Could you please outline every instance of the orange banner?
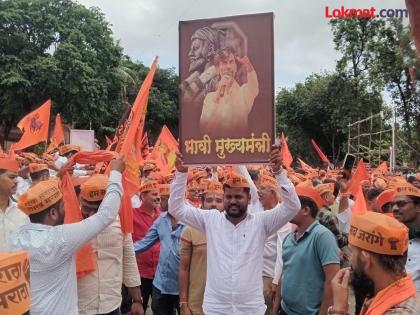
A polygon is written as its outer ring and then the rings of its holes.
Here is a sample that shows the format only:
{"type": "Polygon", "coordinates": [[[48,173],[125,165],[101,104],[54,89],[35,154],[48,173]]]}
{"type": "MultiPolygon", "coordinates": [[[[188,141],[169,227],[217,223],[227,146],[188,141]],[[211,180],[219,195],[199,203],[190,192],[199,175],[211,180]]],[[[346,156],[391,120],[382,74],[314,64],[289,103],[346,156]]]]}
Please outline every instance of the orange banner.
{"type": "Polygon", "coordinates": [[[321,150],[315,141],[312,139],[311,141],[314,147],[322,161],[326,163],[331,164],[328,158],[327,157],[321,150]]]}
{"type": "Polygon", "coordinates": [[[21,119],[17,126],[24,132],[19,142],[13,145],[13,150],[21,150],[38,143],[44,141],[48,141],[49,119],[50,119],[51,101],[49,100],[44,104],[21,119]]]}
{"type": "Polygon", "coordinates": [[[19,252],[7,253],[0,253],[0,314],[3,315],[22,314],[26,312],[30,309],[30,283],[29,281],[30,277],[29,258],[27,253],[23,251],[17,251],[19,252]]]}
{"type": "Polygon", "coordinates": [[[350,193],[355,197],[359,189],[362,180],[369,180],[370,176],[365,167],[363,160],[360,160],[355,171],[352,176],[350,185],[348,191],[350,193]]]}
{"type": "Polygon", "coordinates": [[[51,143],[54,143],[54,146],[57,147],[60,143],[64,142],[64,133],[61,118],[60,114],[58,114],[56,115],[54,131],[53,135],[51,139],[51,143]]]}
{"type": "Polygon", "coordinates": [[[167,174],[171,172],[171,171],[175,165],[176,156],[176,152],[178,152],[178,143],[166,125],[164,125],[160,134],[156,142],[152,152],[152,159],[156,160],[158,166],[163,174],[167,174]]]}
{"type": "Polygon", "coordinates": [[[281,134],[281,152],[283,163],[287,168],[289,168],[293,161],[293,158],[287,144],[286,139],[283,132],[281,134]]]}
{"type": "Polygon", "coordinates": [[[123,180],[124,195],[120,212],[121,225],[123,233],[132,233],[133,229],[133,216],[131,204],[129,201],[134,194],[137,193],[140,187],[138,160],[136,149],[136,134],[140,136],[143,132],[145,118],[150,88],[157,68],[157,57],[155,57],[149,72],[144,81],[133,105],[129,116],[124,126],[125,128],[117,145],[116,152],[121,153],[126,158],[126,169],[123,175],[123,180]]]}

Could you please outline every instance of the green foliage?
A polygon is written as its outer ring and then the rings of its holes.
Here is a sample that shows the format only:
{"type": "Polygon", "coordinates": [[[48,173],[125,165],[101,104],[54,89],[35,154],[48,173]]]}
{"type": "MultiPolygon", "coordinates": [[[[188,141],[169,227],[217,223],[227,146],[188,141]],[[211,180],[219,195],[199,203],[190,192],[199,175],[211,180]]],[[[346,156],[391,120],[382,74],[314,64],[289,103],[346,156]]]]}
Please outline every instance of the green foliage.
{"type": "Polygon", "coordinates": [[[365,117],[380,110],[382,101],[380,95],[375,92],[368,92],[358,79],[351,79],[342,74],[334,73],[327,73],[323,74],[314,74],[307,78],[303,84],[299,83],[295,88],[289,90],[283,89],[277,96],[277,108],[279,125],[283,124],[290,146],[296,155],[311,161],[319,161],[319,157],[316,156],[309,139],[315,139],[326,154],[334,160],[342,159],[346,151],[347,129],[348,123],[361,117],[365,117]]]}
{"type": "MultiPolygon", "coordinates": [[[[53,114],[58,112],[62,113],[63,122],[70,124],[75,128],[87,129],[91,126],[98,134],[98,138],[102,139],[104,134],[112,135],[122,115],[124,104],[128,101],[132,102],[148,70],[144,65],[134,63],[124,55],[121,46],[113,39],[111,29],[103,14],[98,8],[89,8],[70,0],[6,0],[0,2],[0,125],[7,135],[11,128],[25,115],[49,98],[53,100],[53,114]]],[[[158,69],[150,98],[147,126],[155,134],[165,122],[174,130],[177,124],[177,113],[178,101],[177,92],[178,80],[172,69],[158,69]]]]}

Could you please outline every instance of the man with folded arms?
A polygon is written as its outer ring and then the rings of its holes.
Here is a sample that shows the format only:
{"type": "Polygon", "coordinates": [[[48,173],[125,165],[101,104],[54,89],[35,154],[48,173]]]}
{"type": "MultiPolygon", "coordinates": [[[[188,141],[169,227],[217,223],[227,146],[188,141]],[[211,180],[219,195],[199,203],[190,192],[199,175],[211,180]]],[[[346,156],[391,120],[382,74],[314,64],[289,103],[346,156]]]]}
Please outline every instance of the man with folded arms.
{"type": "MultiPolygon", "coordinates": [[[[78,302],[80,315],[91,315],[98,314],[117,315],[121,314],[119,309],[122,299],[121,289],[122,283],[127,287],[132,299],[131,310],[131,315],[144,315],[140,286],[140,278],[135,257],[131,234],[123,234],[121,230],[121,225],[119,215],[118,217],[107,227],[92,239],[93,255],[96,255],[96,269],[92,272],[78,279],[78,302]]],[[[96,174],[81,185],[81,191],[80,195],[82,216],[86,219],[96,214],[104,198],[108,181],[108,176],[101,174],[96,174]]]]}
{"type": "Polygon", "coordinates": [[[395,315],[399,314],[410,315],[420,315],[420,300],[416,293],[416,288],[410,276],[406,274],[405,268],[408,240],[408,230],[404,225],[393,218],[384,215],[380,213],[367,212],[364,214],[352,215],[351,224],[351,231],[349,235],[349,243],[352,249],[351,268],[345,268],[339,271],[332,281],[333,295],[333,304],[328,311],[328,315],[347,315],[348,291],[348,284],[352,286],[356,292],[367,297],[361,311],[360,315],[395,315]]]}
{"type": "Polygon", "coordinates": [[[23,250],[28,252],[30,259],[31,298],[31,314],[55,314],[78,315],[76,267],[74,253],[84,244],[98,234],[114,221],[120,207],[122,193],[121,174],[124,169],[124,162],[122,157],[111,162],[111,171],[106,193],[97,213],[80,222],[72,224],[63,224],[65,216],[62,194],[56,180],[43,181],[31,188],[20,197],[18,205],[20,209],[28,215],[31,222],[20,227],[11,237],[11,247],[15,250],[23,250]]]}
{"type": "Polygon", "coordinates": [[[207,276],[203,308],[205,314],[212,315],[238,314],[243,315],[264,315],[266,308],[263,295],[263,254],[266,238],[277,231],[291,219],[300,210],[300,204],[293,185],[286,176],[286,172],[282,168],[282,162],[279,148],[274,146],[269,157],[275,177],[280,188],[280,192],[283,202],[271,210],[255,213],[248,213],[248,205],[250,201],[249,184],[245,178],[233,173],[224,184],[224,213],[217,210],[203,211],[185,202],[185,194],[188,172],[182,161],[182,155],[178,155],[176,163],[177,172],[171,187],[171,195],[169,201],[169,213],[179,220],[201,231],[205,232],[207,241],[207,276]]]}

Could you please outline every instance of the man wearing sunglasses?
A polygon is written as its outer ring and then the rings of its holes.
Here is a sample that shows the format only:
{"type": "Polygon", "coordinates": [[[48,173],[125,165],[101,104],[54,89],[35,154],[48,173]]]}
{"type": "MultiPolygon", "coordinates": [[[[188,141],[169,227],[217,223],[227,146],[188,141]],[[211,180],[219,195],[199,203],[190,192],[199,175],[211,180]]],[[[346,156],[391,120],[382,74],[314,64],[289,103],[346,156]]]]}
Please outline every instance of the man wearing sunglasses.
{"type": "Polygon", "coordinates": [[[409,230],[408,258],[406,264],[406,270],[412,277],[417,289],[417,292],[420,292],[420,190],[417,188],[406,182],[401,182],[395,186],[395,195],[392,204],[392,210],[395,218],[407,226],[409,230]]]}

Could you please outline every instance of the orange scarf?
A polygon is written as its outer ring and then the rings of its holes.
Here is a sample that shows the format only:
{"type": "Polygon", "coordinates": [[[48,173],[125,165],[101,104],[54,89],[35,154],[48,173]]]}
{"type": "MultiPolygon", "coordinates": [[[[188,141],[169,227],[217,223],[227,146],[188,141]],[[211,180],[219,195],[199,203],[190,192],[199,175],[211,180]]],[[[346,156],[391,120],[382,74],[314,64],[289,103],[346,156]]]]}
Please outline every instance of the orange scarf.
{"type": "Polygon", "coordinates": [[[416,296],[416,288],[410,276],[407,276],[393,283],[384,289],[379,292],[371,301],[367,308],[363,305],[360,315],[381,315],[393,307],[401,303],[411,297],[416,296]]]}
{"type": "MultiPolygon", "coordinates": [[[[61,190],[63,194],[64,206],[65,212],[66,214],[65,219],[65,223],[68,224],[75,223],[81,221],[83,218],[80,210],[80,206],[72,183],[68,172],[66,172],[63,177],[61,183],[61,190]]],[[[92,272],[96,270],[96,258],[93,254],[92,244],[88,242],[79,249],[75,254],[76,258],[76,269],[77,277],[79,278],[92,272]]]]}

